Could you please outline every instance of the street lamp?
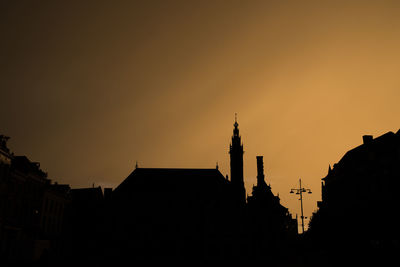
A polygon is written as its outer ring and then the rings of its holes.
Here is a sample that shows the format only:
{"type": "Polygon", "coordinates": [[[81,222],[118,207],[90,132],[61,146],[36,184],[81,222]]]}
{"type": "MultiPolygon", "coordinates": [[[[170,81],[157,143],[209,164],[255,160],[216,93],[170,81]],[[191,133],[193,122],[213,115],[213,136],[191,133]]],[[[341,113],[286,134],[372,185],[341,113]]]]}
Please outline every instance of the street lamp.
{"type": "Polygon", "coordinates": [[[303,193],[305,193],[312,194],[311,190],[306,188],[303,188],[301,184],[301,179],[299,179],[299,188],[297,188],[291,189],[290,193],[293,194],[295,192],[300,195],[300,200],[299,198],[301,205],[301,211],[302,229],[302,233],[304,233],[304,218],[305,218],[303,214],[303,193]]]}

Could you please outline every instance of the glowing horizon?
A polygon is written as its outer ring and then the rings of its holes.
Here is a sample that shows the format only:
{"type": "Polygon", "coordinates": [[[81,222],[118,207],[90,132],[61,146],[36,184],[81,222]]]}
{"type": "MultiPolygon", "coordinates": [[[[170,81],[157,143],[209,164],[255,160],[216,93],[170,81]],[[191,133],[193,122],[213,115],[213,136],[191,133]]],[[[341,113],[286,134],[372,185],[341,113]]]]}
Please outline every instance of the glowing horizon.
{"type": "Polygon", "coordinates": [[[376,137],[390,131],[396,132],[399,128],[400,108],[397,103],[400,93],[400,52],[400,30],[399,3],[391,1],[302,2],[236,1],[203,1],[187,3],[183,1],[125,2],[111,3],[105,2],[65,3],[20,1],[16,3],[11,1],[0,8],[0,30],[4,41],[0,45],[1,71],[0,88],[2,88],[0,133],[11,137],[9,147],[15,154],[28,156],[31,160],[40,162],[50,179],[76,187],[90,187],[92,183],[115,187],[133,171],[136,162],[145,167],[215,168],[216,161],[223,176],[230,173],[228,149],[236,112],[244,148],[244,172],[247,194],[251,193],[252,185],[256,183],[256,155],[264,155],[265,179],[293,215],[300,212],[298,200],[288,193],[301,179],[314,193],[304,198],[305,216],[310,216],[320,198],[321,178],[327,175],[328,166],[338,162],[346,152],[362,143],[362,135],[370,134],[376,137]]]}

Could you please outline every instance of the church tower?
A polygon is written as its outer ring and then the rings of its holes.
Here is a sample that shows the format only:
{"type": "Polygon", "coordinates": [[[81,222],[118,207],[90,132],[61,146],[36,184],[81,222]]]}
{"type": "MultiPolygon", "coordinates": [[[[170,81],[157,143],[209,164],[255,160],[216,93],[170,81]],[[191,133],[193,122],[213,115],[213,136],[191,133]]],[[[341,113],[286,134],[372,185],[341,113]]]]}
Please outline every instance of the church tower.
{"type": "Polygon", "coordinates": [[[231,179],[231,183],[234,188],[235,194],[237,196],[237,200],[239,205],[244,205],[246,201],[244,181],[243,174],[243,145],[241,142],[241,138],[239,134],[237,119],[237,115],[235,113],[235,120],[233,132],[232,141],[230,145],[230,159],[231,179]]]}

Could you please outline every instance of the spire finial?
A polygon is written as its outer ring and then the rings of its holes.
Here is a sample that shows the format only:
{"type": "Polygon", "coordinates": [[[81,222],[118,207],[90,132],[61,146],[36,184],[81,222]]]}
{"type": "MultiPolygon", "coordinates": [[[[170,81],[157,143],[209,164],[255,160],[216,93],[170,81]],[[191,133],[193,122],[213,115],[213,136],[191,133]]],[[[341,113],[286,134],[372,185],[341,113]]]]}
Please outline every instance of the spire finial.
{"type": "Polygon", "coordinates": [[[218,160],[216,163],[216,169],[218,170],[219,169],[218,160]]]}
{"type": "Polygon", "coordinates": [[[233,132],[233,136],[239,136],[239,132],[238,125],[239,125],[237,121],[237,113],[235,113],[235,123],[233,125],[234,127],[233,132]]]}
{"type": "Polygon", "coordinates": [[[135,168],[136,170],[138,167],[138,161],[136,161],[135,168]]]}
{"type": "Polygon", "coordinates": [[[235,121],[234,126],[236,130],[238,127],[237,117],[237,113],[235,113],[235,121]]]}

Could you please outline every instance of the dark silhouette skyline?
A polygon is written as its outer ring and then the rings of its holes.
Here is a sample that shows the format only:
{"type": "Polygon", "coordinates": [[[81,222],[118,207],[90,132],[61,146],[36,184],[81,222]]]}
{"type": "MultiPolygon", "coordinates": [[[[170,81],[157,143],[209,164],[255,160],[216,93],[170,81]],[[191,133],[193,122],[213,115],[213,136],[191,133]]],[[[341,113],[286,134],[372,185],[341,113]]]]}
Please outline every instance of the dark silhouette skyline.
{"type": "Polygon", "coordinates": [[[229,151],[232,169],[232,177],[224,176],[217,168],[207,169],[173,168],[143,168],[136,166],[132,173],[114,189],[97,187],[71,189],[69,185],[52,182],[37,162],[32,162],[25,156],[16,156],[7,147],[8,136],[0,135],[1,162],[0,169],[0,263],[70,264],[80,263],[107,264],[199,264],[203,265],[222,264],[255,264],[300,265],[337,264],[348,262],[385,264],[391,261],[399,248],[400,234],[397,225],[399,215],[395,212],[399,203],[396,192],[399,185],[400,129],[397,133],[389,132],[375,139],[369,135],[363,135],[363,144],[347,152],[339,162],[329,167],[327,176],[322,179],[322,199],[318,204],[319,210],[313,213],[309,231],[298,233],[298,221],[281,202],[279,195],[275,196],[265,175],[263,156],[257,156],[257,183],[250,194],[245,198],[243,170],[243,146],[239,133],[239,125],[235,117],[232,140],[229,151]]]}
{"type": "Polygon", "coordinates": [[[28,0],[3,0],[0,4],[0,32],[3,40],[0,44],[0,115],[0,133],[12,137],[8,145],[17,155],[25,155],[34,161],[40,161],[53,180],[76,187],[91,187],[92,183],[105,187],[116,187],[138,162],[141,167],[213,168],[218,161],[220,173],[230,175],[230,164],[224,149],[232,132],[230,119],[236,111],[239,115],[241,134],[245,140],[244,171],[246,191],[250,193],[256,181],[256,155],[264,155],[274,193],[280,193],[282,202],[294,214],[299,212],[298,200],[286,194],[287,188],[296,185],[300,177],[315,192],[304,203],[307,218],[314,211],[321,192],[319,182],[313,178],[325,175],[327,164],[336,162],[347,151],[358,144],[360,134],[379,135],[397,128],[400,109],[397,104],[399,76],[395,70],[400,69],[399,2],[390,0],[374,1],[351,0],[339,2],[302,1],[288,0],[284,2],[227,0],[207,1],[154,0],[150,1],[100,1],[88,0],[84,2],[42,0],[37,5],[28,0]]]}
{"type": "Polygon", "coordinates": [[[1,262],[35,263],[87,262],[99,263],[103,261],[107,262],[158,263],[199,263],[203,264],[244,262],[249,261],[264,262],[266,252],[270,261],[284,261],[285,249],[291,249],[297,238],[297,222],[285,207],[280,204],[280,199],[271,192],[271,187],[265,183],[262,156],[257,157],[258,179],[259,183],[253,189],[252,195],[246,199],[243,172],[243,147],[236,117],[229,151],[231,162],[231,177],[222,175],[217,165],[215,169],[164,168],[141,168],[137,165],[132,173],[115,189],[97,187],[72,189],[67,185],[61,185],[48,179],[46,173],[40,169],[40,163],[31,162],[26,156],[14,156],[7,147],[8,137],[1,136],[1,148],[2,154],[0,183],[2,190],[0,216],[1,262]],[[16,206],[5,207],[7,201],[12,201],[16,206]]]}
{"type": "Polygon", "coordinates": [[[344,255],[380,259],[398,249],[397,230],[393,230],[397,215],[389,215],[397,208],[394,193],[397,175],[396,144],[396,132],[400,115],[399,97],[400,41],[400,2],[390,0],[370,1],[252,1],[230,0],[202,1],[161,0],[143,1],[100,1],[2,0],[0,4],[0,135],[0,261],[5,258],[44,263],[67,258],[74,261],[106,258],[107,252],[126,257],[129,253],[115,248],[133,246],[144,253],[133,252],[144,260],[152,249],[173,259],[182,256],[204,262],[244,259],[264,263],[266,258],[282,262],[283,256],[291,255],[292,263],[320,265],[330,259],[340,262],[344,255]],[[127,217],[135,227],[129,230],[123,223],[119,229],[112,219],[123,216],[128,204],[114,202],[113,193],[132,172],[139,181],[144,177],[168,177],[169,182],[159,187],[148,185],[152,198],[130,200],[129,205],[158,210],[154,214],[141,209],[142,221],[127,217]],[[196,226],[191,237],[189,228],[176,229],[185,216],[164,218],[168,213],[160,207],[175,207],[174,215],[185,208],[173,196],[156,194],[164,186],[172,192],[185,189],[178,177],[191,177],[208,183],[206,190],[211,198],[203,199],[188,193],[182,196],[191,208],[189,221],[196,226]],[[314,192],[303,199],[304,217],[296,195],[289,195],[290,189],[296,188],[300,178],[301,184],[314,192]],[[300,234],[294,234],[294,218],[305,220],[300,234]],[[231,199],[222,211],[220,196],[211,190],[218,187],[225,199],[231,199]],[[162,249],[174,235],[179,237],[166,253],[162,249]],[[136,235],[142,242],[131,243],[125,239],[136,235]],[[140,231],[140,223],[160,221],[147,226],[140,231]],[[199,218],[203,216],[214,219],[215,225],[199,218]],[[240,115],[239,120],[228,119],[236,112],[240,115]],[[363,144],[358,147],[361,135],[365,135],[363,144]],[[113,244],[114,239],[128,245],[113,244]],[[222,175],[225,184],[217,184],[222,175]]]}

